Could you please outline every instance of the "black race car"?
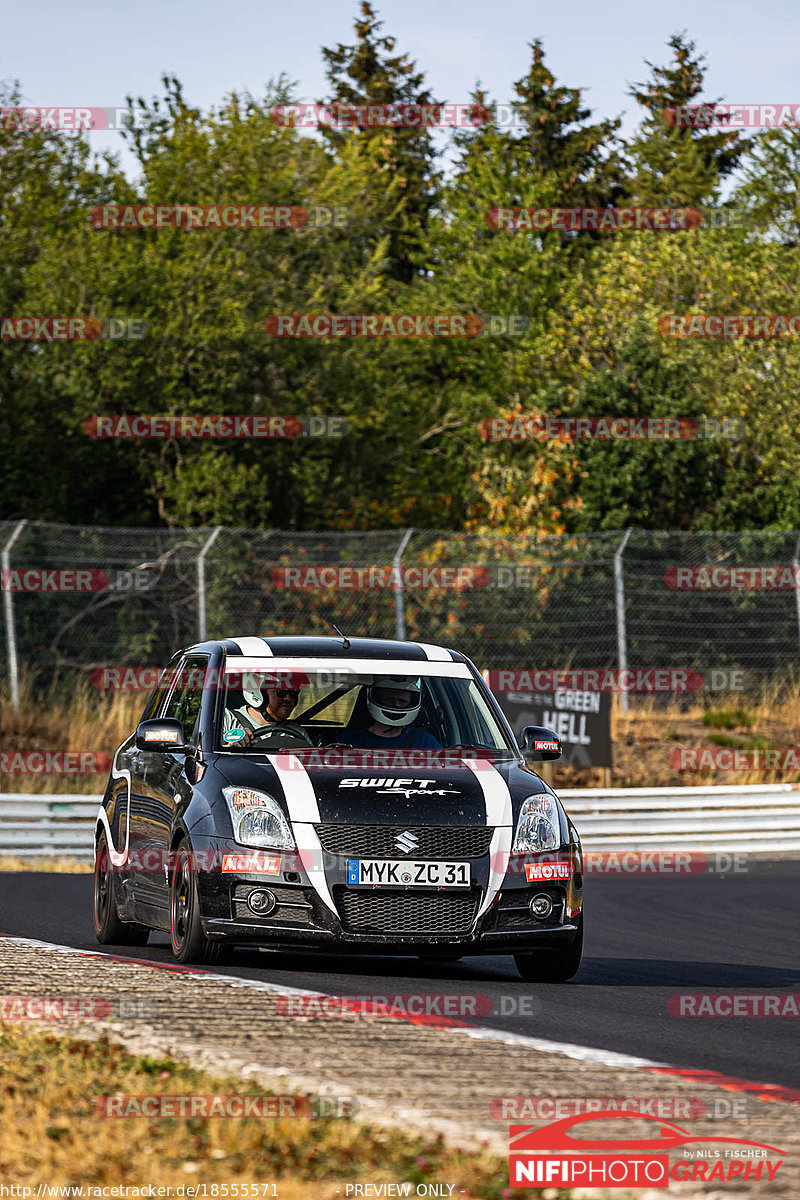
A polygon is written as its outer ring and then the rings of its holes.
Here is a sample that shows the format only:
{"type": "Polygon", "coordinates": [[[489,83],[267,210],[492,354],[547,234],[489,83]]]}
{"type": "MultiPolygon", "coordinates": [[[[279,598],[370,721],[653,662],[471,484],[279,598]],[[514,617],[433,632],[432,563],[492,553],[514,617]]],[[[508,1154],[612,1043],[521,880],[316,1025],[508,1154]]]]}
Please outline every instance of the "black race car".
{"type": "Polygon", "coordinates": [[[457,959],[470,954],[511,953],[526,980],[565,980],[576,974],[582,953],[582,862],[579,836],[555,794],[524,762],[560,757],[560,743],[553,731],[529,727],[523,733],[523,752],[478,670],[459,652],[428,644],[360,638],[241,637],[201,643],[173,656],[145,707],[138,729],[117,749],[96,824],[94,919],[99,942],[143,945],[152,929],[170,932],[173,953],[180,962],[215,961],[233,944],[457,959]]]}

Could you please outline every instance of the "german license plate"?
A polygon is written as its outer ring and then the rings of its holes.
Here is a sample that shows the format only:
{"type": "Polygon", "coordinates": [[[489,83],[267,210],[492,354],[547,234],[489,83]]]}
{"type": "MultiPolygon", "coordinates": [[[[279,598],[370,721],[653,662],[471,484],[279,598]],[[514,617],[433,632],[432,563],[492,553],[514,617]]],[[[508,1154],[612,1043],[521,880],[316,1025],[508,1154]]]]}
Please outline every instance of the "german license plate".
{"type": "Polygon", "coordinates": [[[470,864],[466,862],[424,862],[385,860],[360,860],[350,859],[347,865],[347,881],[349,885],[371,885],[407,887],[470,887],[470,864]]]}

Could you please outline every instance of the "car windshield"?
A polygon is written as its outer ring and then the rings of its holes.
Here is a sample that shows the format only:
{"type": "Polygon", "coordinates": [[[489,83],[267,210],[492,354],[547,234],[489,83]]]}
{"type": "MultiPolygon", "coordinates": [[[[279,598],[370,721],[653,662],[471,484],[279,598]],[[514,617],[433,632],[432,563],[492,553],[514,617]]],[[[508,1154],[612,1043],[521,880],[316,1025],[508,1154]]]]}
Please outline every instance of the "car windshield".
{"type": "Polygon", "coordinates": [[[454,664],[451,672],[426,673],[426,664],[402,661],[377,671],[336,667],[323,669],[300,665],[226,667],[223,705],[219,714],[217,749],[246,753],[267,753],[323,747],[350,747],[370,752],[378,749],[474,751],[490,757],[509,757],[516,754],[466,665],[454,664]]]}

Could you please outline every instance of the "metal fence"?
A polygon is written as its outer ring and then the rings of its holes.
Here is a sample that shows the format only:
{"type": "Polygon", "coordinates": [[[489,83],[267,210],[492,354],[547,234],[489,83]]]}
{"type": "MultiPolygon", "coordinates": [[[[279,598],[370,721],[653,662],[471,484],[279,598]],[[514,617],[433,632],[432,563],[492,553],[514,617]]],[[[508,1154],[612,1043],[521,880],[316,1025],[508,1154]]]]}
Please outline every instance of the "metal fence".
{"type": "Polygon", "coordinates": [[[623,667],[694,668],[707,674],[732,668],[760,674],[786,669],[796,661],[800,642],[800,592],[791,582],[800,547],[798,532],[701,533],[621,531],[541,537],[469,534],[423,530],[306,533],[236,529],[162,529],[83,527],[23,521],[0,523],[4,634],[1,653],[12,702],[17,700],[20,672],[39,679],[70,669],[88,674],[99,667],[161,667],[176,649],[209,635],[326,633],[332,620],[349,635],[398,636],[455,646],[470,655],[481,669],[545,669],[623,667]],[[786,567],[779,586],[675,587],[678,568],[786,567]],[[76,570],[90,590],[74,590],[76,570]]]}
{"type": "MultiPolygon", "coordinates": [[[[586,852],[671,852],[796,854],[800,849],[800,784],[748,786],[594,790],[558,789],[558,794],[577,825],[586,852]]],[[[33,857],[68,855],[91,861],[94,828],[100,796],[0,794],[0,856],[33,857]]]]}

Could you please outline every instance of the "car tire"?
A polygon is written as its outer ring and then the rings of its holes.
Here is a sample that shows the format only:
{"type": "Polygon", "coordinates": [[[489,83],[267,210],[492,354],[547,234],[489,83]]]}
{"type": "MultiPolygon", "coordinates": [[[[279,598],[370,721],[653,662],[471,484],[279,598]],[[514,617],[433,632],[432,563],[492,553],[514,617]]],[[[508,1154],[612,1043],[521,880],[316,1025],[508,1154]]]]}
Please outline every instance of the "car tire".
{"type": "Polygon", "coordinates": [[[148,942],[150,928],[140,924],[124,922],[119,917],[114,890],[113,877],[106,835],[103,831],[98,839],[95,858],[93,898],[93,912],[95,932],[98,942],[105,945],[134,945],[143,946],[148,942]]]}
{"type": "Polygon", "coordinates": [[[583,913],[578,920],[578,930],[572,941],[566,946],[555,949],[542,950],[529,954],[515,954],[514,959],[517,969],[524,980],[531,982],[561,982],[569,980],[577,973],[581,962],[583,946],[583,913]]]}
{"type": "Polygon", "coordinates": [[[190,843],[184,839],[175,849],[175,860],[170,883],[170,936],[173,955],[179,963],[198,963],[221,962],[228,948],[221,943],[212,941],[207,938],[202,928],[196,870],[192,869],[192,853],[190,843]]]}

